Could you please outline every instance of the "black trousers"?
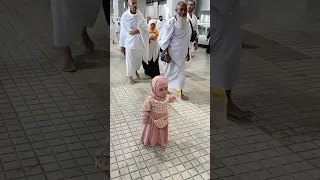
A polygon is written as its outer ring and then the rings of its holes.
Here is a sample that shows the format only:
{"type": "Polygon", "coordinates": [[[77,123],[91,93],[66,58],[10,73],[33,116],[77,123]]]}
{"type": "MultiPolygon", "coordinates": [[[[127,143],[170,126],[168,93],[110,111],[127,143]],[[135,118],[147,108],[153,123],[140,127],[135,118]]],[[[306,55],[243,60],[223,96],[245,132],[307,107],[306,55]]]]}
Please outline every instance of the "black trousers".
{"type": "Polygon", "coordinates": [[[110,0],[103,0],[103,7],[106,20],[108,25],[110,25],[110,0]]]}

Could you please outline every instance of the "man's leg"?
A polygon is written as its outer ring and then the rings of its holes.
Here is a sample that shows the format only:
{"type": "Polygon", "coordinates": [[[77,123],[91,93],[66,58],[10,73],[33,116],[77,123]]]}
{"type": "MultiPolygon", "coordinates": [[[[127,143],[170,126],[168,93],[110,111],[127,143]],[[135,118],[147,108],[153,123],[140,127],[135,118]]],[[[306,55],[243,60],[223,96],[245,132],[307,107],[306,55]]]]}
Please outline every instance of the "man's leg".
{"type": "Polygon", "coordinates": [[[184,100],[189,100],[189,97],[183,94],[183,91],[181,89],[181,99],[184,100]]]}
{"type": "Polygon", "coordinates": [[[231,88],[230,90],[226,90],[227,102],[227,115],[232,117],[236,119],[238,119],[250,117],[253,115],[253,112],[249,111],[241,110],[233,101],[231,97],[231,88]]]}
{"type": "Polygon", "coordinates": [[[82,37],[84,46],[89,50],[92,51],[94,50],[95,46],[93,42],[90,38],[87,32],[87,27],[84,27],[82,30],[82,37]]]}

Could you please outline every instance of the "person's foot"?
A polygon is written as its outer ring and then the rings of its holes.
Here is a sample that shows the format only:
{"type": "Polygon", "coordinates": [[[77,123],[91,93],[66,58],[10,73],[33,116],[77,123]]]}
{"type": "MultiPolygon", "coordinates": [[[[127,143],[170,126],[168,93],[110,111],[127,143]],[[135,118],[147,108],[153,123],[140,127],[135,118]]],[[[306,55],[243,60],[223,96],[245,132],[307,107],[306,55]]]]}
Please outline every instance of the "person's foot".
{"type": "Polygon", "coordinates": [[[140,76],[136,70],[136,75],[137,79],[140,79],[140,76]]]}
{"type": "Polygon", "coordinates": [[[64,65],[62,71],[67,72],[76,72],[77,70],[76,65],[75,67],[74,61],[72,55],[71,49],[68,46],[67,48],[63,48],[64,53],[63,51],[64,65]]]}
{"type": "Polygon", "coordinates": [[[129,84],[134,85],[132,84],[138,83],[131,77],[127,78],[129,79],[129,84]]]}
{"type": "Polygon", "coordinates": [[[74,63],[70,63],[72,64],[65,64],[63,67],[63,71],[66,72],[76,72],[77,70],[77,69],[74,63]]]}
{"type": "Polygon", "coordinates": [[[181,93],[181,100],[185,100],[185,101],[189,100],[189,97],[181,93]]]}
{"type": "Polygon", "coordinates": [[[227,116],[230,117],[234,118],[235,119],[242,119],[249,118],[253,116],[253,112],[245,110],[240,109],[237,105],[232,102],[228,102],[227,107],[227,116]]]}

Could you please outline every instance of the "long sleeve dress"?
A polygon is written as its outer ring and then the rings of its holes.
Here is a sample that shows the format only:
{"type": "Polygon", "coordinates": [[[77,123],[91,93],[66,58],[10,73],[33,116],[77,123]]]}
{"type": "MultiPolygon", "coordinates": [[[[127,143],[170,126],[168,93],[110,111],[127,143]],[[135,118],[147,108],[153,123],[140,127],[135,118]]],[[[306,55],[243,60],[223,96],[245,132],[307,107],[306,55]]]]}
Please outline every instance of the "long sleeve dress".
{"type": "Polygon", "coordinates": [[[150,96],[146,99],[146,100],[141,110],[141,114],[143,118],[142,138],[141,139],[144,145],[149,145],[154,146],[158,144],[162,146],[166,146],[168,143],[168,105],[169,101],[168,97],[163,101],[159,101],[150,96]]]}

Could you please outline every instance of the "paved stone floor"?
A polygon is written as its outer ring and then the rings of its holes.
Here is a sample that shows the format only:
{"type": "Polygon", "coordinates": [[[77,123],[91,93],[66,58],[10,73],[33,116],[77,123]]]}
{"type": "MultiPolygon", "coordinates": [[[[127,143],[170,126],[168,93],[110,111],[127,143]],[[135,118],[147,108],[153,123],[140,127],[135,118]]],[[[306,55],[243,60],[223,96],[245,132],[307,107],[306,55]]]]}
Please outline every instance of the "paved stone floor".
{"type": "Polygon", "coordinates": [[[227,180],[258,180],[262,179],[283,180],[299,180],[320,179],[320,115],[319,111],[320,75],[319,67],[320,63],[319,54],[319,20],[320,15],[315,7],[319,6],[319,2],[310,0],[298,0],[293,3],[287,0],[271,1],[258,0],[252,8],[260,8],[262,11],[254,10],[248,14],[260,18],[253,19],[244,26],[244,43],[260,46],[254,50],[244,50],[242,60],[241,79],[234,92],[234,99],[240,105],[255,112],[251,122],[232,122],[229,127],[218,130],[211,130],[211,178],[227,180]]]}
{"type": "Polygon", "coordinates": [[[78,66],[84,68],[75,74],[60,72],[62,65],[61,56],[57,50],[53,48],[50,4],[48,0],[0,0],[0,140],[0,180],[12,179],[21,180],[43,180],[74,179],[78,180],[87,179],[97,180],[104,179],[104,174],[100,173],[94,165],[93,154],[103,145],[109,130],[109,101],[109,86],[107,86],[109,77],[109,66],[105,50],[109,49],[108,30],[103,14],[100,15],[97,25],[90,32],[96,40],[96,47],[97,51],[91,54],[84,52],[82,45],[76,44],[72,47],[78,66]]]}

